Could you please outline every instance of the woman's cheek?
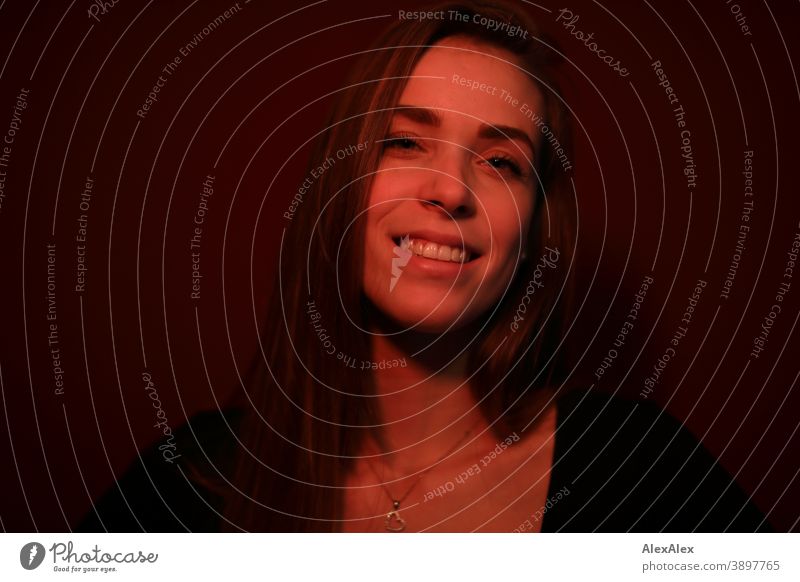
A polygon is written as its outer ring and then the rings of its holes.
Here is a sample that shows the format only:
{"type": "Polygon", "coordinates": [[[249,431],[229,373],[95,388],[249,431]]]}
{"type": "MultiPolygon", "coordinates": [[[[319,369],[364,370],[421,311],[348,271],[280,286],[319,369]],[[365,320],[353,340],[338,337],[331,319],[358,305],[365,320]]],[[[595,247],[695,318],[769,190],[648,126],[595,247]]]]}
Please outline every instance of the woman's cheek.
{"type": "Polygon", "coordinates": [[[401,200],[405,198],[409,198],[412,186],[412,181],[410,177],[403,175],[403,170],[394,170],[387,166],[380,168],[373,181],[371,188],[369,199],[370,206],[383,202],[387,202],[393,200],[401,200]]]}
{"type": "Polygon", "coordinates": [[[496,204],[491,207],[487,207],[487,216],[492,234],[492,238],[498,251],[515,257],[521,248],[520,241],[525,240],[530,221],[531,205],[529,201],[524,199],[519,199],[515,202],[510,200],[502,204],[496,204]]]}

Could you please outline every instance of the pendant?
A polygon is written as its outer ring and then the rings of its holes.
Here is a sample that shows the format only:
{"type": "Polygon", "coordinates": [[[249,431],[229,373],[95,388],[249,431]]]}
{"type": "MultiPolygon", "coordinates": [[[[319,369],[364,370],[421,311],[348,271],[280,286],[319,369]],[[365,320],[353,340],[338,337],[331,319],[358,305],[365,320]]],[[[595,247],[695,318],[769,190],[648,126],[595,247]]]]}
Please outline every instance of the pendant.
{"type": "Polygon", "coordinates": [[[406,521],[399,515],[399,508],[400,502],[393,499],[393,505],[394,509],[388,513],[385,519],[385,527],[387,531],[398,532],[405,530],[406,521]]]}

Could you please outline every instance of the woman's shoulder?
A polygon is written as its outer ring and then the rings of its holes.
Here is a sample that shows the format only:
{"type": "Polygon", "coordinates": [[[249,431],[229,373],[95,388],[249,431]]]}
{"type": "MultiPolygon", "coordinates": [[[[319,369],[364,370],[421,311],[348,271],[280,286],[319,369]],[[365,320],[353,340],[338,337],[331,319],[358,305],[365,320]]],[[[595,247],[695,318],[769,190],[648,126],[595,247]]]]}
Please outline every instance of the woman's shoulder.
{"type": "Polygon", "coordinates": [[[563,488],[570,492],[553,512],[546,529],[553,531],[760,531],[769,529],[769,525],[744,492],[698,440],[677,420],[652,402],[632,400],[589,392],[570,394],[559,402],[551,491],[563,488]]]}
{"type": "Polygon", "coordinates": [[[99,500],[95,502],[78,527],[76,531],[148,532],[218,531],[221,518],[221,497],[217,486],[224,483],[233,470],[233,460],[236,447],[236,432],[241,415],[237,409],[198,412],[174,432],[174,441],[157,443],[141,453],[121,476],[99,500]]]}

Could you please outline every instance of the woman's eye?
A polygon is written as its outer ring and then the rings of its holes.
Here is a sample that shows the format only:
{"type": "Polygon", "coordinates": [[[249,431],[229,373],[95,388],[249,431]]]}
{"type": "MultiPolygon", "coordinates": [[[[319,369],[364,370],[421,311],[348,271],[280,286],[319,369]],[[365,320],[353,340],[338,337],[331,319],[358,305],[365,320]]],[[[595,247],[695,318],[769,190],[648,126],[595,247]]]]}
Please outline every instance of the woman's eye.
{"type": "Polygon", "coordinates": [[[384,142],[384,150],[389,149],[393,149],[401,151],[413,151],[419,149],[421,149],[420,144],[418,139],[412,136],[404,135],[399,135],[395,136],[389,136],[384,142]]]}
{"type": "Polygon", "coordinates": [[[523,175],[521,168],[517,162],[511,158],[499,155],[496,155],[485,158],[486,163],[501,172],[505,171],[509,171],[518,177],[523,175]]]}

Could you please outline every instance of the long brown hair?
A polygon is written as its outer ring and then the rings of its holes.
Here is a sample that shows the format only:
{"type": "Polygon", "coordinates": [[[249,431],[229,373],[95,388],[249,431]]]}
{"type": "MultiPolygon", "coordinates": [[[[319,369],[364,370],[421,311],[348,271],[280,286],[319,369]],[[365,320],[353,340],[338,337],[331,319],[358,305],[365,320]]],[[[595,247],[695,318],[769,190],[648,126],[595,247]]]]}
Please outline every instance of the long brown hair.
{"type": "MultiPolygon", "coordinates": [[[[328,351],[328,344],[358,360],[370,360],[370,338],[364,331],[369,314],[361,283],[364,258],[363,214],[373,173],[380,163],[382,151],[374,142],[384,138],[407,79],[426,49],[446,37],[463,35],[509,51],[542,91],[545,107],[543,122],[571,160],[570,130],[555,80],[560,60],[521,8],[497,3],[457,2],[426,9],[444,11],[445,20],[396,20],[372,50],[366,51],[341,92],[313,152],[309,169],[317,169],[328,159],[335,158],[309,187],[291,220],[259,353],[244,387],[249,401],[238,435],[245,448],[239,450],[232,488],[227,488],[225,510],[227,527],[252,531],[337,531],[343,511],[343,481],[362,440],[379,427],[370,375],[345,365],[328,351]],[[338,158],[336,151],[367,141],[367,148],[338,158]],[[495,31],[481,22],[481,17],[510,25],[495,31]],[[509,34],[512,26],[520,26],[518,34],[509,34]],[[457,11],[463,18],[449,18],[457,11]]],[[[524,263],[469,355],[475,398],[500,439],[536,418],[565,368],[564,350],[559,348],[570,303],[574,205],[568,179],[548,138],[543,140],[538,167],[540,182],[527,248],[528,261],[524,263]],[[509,330],[545,246],[559,249],[559,268],[529,303],[514,332],[509,330]]]]}

